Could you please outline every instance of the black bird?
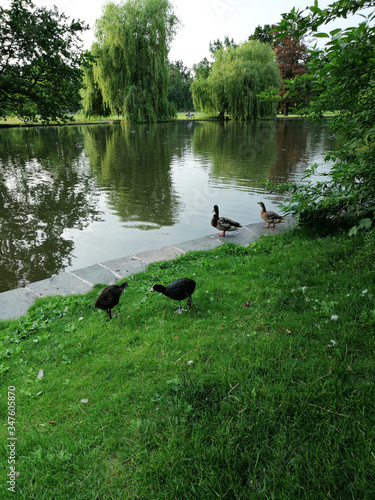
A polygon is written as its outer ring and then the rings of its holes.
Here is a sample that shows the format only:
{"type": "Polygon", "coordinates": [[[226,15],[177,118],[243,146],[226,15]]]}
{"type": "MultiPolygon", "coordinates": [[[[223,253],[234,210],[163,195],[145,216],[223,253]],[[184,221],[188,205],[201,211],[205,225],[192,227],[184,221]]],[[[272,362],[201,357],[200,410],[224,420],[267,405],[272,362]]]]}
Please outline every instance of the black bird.
{"type": "Polygon", "coordinates": [[[110,319],[112,320],[111,309],[118,304],[121,296],[124,292],[125,288],[128,287],[128,283],[125,282],[120,285],[111,285],[105,288],[99,295],[95,302],[95,308],[97,308],[106,311],[110,319]]]}
{"type": "Polygon", "coordinates": [[[193,280],[188,278],[179,278],[171,283],[166,287],[162,285],[158,284],[154,284],[150,291],[155,291],[163,294],[173,300],[179,301],[179,308],[175,312],[181,315],[182,309],[180,301],[183,300],[188,299],[187,302],[188,307],[192,306],[191,305],[191,297],[194,291],[197,283],[193,280]]]}

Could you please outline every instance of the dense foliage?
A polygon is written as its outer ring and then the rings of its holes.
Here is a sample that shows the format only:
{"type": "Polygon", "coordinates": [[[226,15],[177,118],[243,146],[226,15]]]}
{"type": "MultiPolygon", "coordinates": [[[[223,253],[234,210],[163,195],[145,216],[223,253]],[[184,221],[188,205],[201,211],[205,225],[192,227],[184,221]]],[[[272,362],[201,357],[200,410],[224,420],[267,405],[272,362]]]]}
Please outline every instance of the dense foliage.
{"type": "Polygon", "coordinates": [[[170,85],[168,91],[168,100],[175,105],[178,110],[186,111],[193,108],[192,97],[190,87],[193,80],[190,70],[185,66],[182,61],[178,61],[169,63],[170,85]]]}
{"type": "Polygon", "coordinates": [[[79,109],[81,80],[81,67],[88,58],[82,53],[80,36],[88,27],[79,21],[67,22],[67,16],[58,13],[57,9],[36,8],[30,0],[13,0],[8,10],[0,6],[0,116],[15,115],[22,119],[32,121],[39,117],[45,121],[67,119],[66,112],[79,109]]]}
{"type": "Polygon", "coordinates": [[[264,27],[258,26],[248,40],[256,40],[268,44],[274,48],[282,80],[281,88],[278,94],[279,106],[279,111],[288,116],[289,107],[294,107],[309,97],[304,92],[300,95],[295,95],[292,101],[286,94],[285,82],[303,74],[307,72],[307,63],[309,59],[309,52],[303,36],[297,38],[293,33],[289,33],[281,39],[277,37],[277,31],[274,26],[266,24],[264,27]]]}
{"type": "Polygon", "coordinates": [[[109,107],[104,103],[102,92],[97,82],[95,81],[94,76],[93,66],[88,66],[83,69],[83,86],[81,90],[83,114],[88,117],[101,116],[105,117],[110,115],[111,111],[109,107]]]}
{"type": "MultiPolygon", "coordinates": [[[[169,80],[168,55],[169,45],[179,23],[168,0],[130,0],[118,5],[110,2],[104,6],[102,15],[96,23],[96,40],[92,48],[92,54],[96,59],[93,70],[94,80],[101,91],[104,103],[113,112],[123,114],[126,120],[133,122],[151,122],[173,118],[176,108],[167,100],[169,80]]],[[[96,88],[87,88],[84,103],[84,110],[87,114],[92,106],[91,102],[97,97],[96,88]]]]}
{"type": "Polygon", "coordinates": [[[309,72],[289,83],[289,95],[292,97],[304,92],[311,96],[310,105],[301,108],[301,113],[320,120],[325,112],[337,112],[331,124],[342,139],[342,146],[330,156],[336,161],[330,174],[318,183],[312,183],[307,174],[307,184],[301,187],[294,184],[284,184],[278,190],[291,193],[291,201],[286,206],[286,211],[299,217],[302,222],[315,224],[328,223],[336,224],[349,218],[355,226],[350,231],[355,232],[361,227],[371,227],[375,205],[375,80],[375,40],[374,11],[356,27],[333,30],[329,33],[317,32],[319,27],[339,17],[345,17],[367,7],[375,5],[373,1],[355,1],[339,0],[323,10],[318,8],[317,2],[306,12],[301,12],[294,9],[284,17],[278,28],[284,37],[293,32],[297,38],[309,32],[315,33],[315,36],[327,38],[327,43],[324,48],[315,47],[311,52],[311,59],[309,63],[309,72]]]}
{"type": "Polygon", "coordinates": [[[230,45],[215,52],[215,60],[206,78],[197,78],[192,85],[193,100],[195,108],[210,113],[218,111],[222,116],[226,113],[233,119],[254,119],[274,115],[275,107],[273,103],[263,101],[257,96],[260,92],[279,88],[281,81],[279,72],[272,48],[257,41],[250,41],[234,48],[230,45]]]}

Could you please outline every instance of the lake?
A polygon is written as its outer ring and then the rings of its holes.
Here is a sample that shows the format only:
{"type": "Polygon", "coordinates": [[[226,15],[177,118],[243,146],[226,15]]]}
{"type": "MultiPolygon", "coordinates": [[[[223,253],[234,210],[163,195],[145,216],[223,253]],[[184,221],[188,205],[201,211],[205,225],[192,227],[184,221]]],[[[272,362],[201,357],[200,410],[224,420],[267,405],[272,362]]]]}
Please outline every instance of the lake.
{"type": "Polygon", "coordinates": [[[154,249],[218,232],[210,226],[213,205],[218,204],[221,214],[244,224],[260,222],[260,208],[257,202],[263,200],[268,209],[277,210],[282,198],[266,193],[263,184],[268,179],[275,182],[289,180],[300,182],[306,169],[317,162],[320,171],[329,171],[331,163],[324,163],[325,154],[335,148],[336,138],[327,122],[319,126],[301,118],[252,123],[195,121],[147,125],[93,125],[0,129],[0,193],[1,221],[0,292],[46,278],[65,270],[72,270],[150,249],[154,249]]]}

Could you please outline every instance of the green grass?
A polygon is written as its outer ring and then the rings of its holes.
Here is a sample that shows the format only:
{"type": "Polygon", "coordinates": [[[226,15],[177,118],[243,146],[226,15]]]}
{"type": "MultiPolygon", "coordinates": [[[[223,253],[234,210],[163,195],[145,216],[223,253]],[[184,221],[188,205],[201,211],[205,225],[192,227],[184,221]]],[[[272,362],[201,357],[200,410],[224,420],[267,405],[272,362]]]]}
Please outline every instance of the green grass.
{"type": "MultiPolygon", "coordinates": [[[[84,117],[82,114],[78,113],[74,117],[74,121],[71,123],[99,123],[103,121],[106,122],[113,120],[115,121],[122,120],[121,116],[113,115],[109,117],[103,117],[99,116],[91,117],[84,117]]],[[[6,120],[0,118],[0,127],[7,127],[11,125],[28,126],[24,122],[16,117],[7,117],[6,120]]],[[[217,116],[212,116],[208,115],[203,112],[192,112],[195,120],[219,119],[217,116]]],[[[186,116],[186,112],[178,112],[176,117],[178,121],[182,120],[188,120],[186,116]]],[[[42,125],[42,121],[30,123],[29,125],[42,125]]]]}
{"type": "MultiPolygon", "coordinates": [[[[74,116],[73,122],[67,122],[75,124],[84,123],[98,123],[103,122],[116,121],[121,120],[121,117],[116,115],[112,115],[108,117],[95,116],[89,117],[84,117],[82,114],[78,113],[74,116]]],[[[42,125],[42,121],[31,122],[26,124],[24,121],[16,117],[8,117],[5,119],[0,117],[0,127],[6,127],[18,125],[21,126],[35,126],[42,125]]],[[[51,126],[55,124],[55,122],[51,122],[51,126]]]]}
{"type": "MultiPolygon", "coordinates": [[[[214,115],[209,115],[203,112],[197,111],[191,111],[192,117],[193,115],[193,120],[217,120],[219,119],[218,114],[214,115]]],[[[186,120],[190,121],[191,120],[187,118],[187,112],[177,112],[177,120],[188,121],[186,120]]]]}
{"type": "MultiPolygon", "coordinates": [[[[129,284],[110,322],[104,312],[92,308],[101,286],[84,296],[56,297],[39,300],[24,319],[0,323],[2,386],[2,421],[6,423],[7,387],[16,387],[16,495],[7,491],[4,482],[8,469],[3,468],[1,498],[55,499],[217,499],[298,498],[375,499],[375,345],[374,262],[375,232],[349,239],[346,235],[314,239],[295,231],[277,237],[269,236],[247,248],[226,244],[212,251],[189,253],[173,261],[150,265],[146,272],[127,278],[129,284]],[[165,284],[178,277],[192,277],[197,283],[190,311],[176,316],[177,303],[148,290],[158,278],[165,284]],[[37,378],[40,369],[45,376],[37,378]]],[[[7,426],[1,426],[2,444],[7,442],[7,426]]],[[[4,457],[9,452],[3,444],[4,457]]]]}
{"type": "MultiPolygon", "coordinates": [[[[82,114],[78,113],[74,116],[74,120],[72,123],[80,124],[81,123],[96,123],[112,121],[117,121],[122,120],[121,116],[113,115],[109,117],[93,116],[95,117],[84,117],[82,114]]],[[[24,126],[28,126],[24,122],[16,117],[8,117],[5,119],[0,117],[0,127],[7,127],[17,125],[24,126]]],[[[203,112],[199,111],[192,111],[192,115],[194,116],[193,120],[221,120],[218,115],[209,115],[203,112]]],[[[177,112],[176,117],[177,121],[191,121],[186,117],[187,112],[177,112]]],[[[301,116],[299,115],[290,114],[286,117],[282,115],[277,115],[277,118],[283,119],[285,118],[301,118],[301,116]]],[[[42,125],[42,121],[30,123],[29,125],[42,125]]],[[[335,113],[328,113],[324,116],[331,117],[335,115],[335,113]]]]}

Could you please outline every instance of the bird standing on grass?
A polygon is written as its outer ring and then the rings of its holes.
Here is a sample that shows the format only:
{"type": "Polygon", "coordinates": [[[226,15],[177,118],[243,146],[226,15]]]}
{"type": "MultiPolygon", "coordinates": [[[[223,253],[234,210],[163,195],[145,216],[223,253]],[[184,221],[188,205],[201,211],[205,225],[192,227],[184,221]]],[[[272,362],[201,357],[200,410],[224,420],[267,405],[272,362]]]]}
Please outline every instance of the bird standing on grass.
{"type": "Polygon", "coordinates": [[[228,231],[234,231],[238,229],[239,227],[243,227],[239,223],[228,218],[224,217],[219,217],[219,209],[217,205],[215,205],[213,209],[214,214],[211,220],[211,225],[220,231],[224,231],[218,235],[221,236],[225,237],[225,232],[228,231]]]}
{"type": "Polygon", "coordinates": [[[97,308],[106,311],[110,319],[112,319],[112,315],[111,312],[112,308],[118,304],[121,296],[124,292],[125,288],[129,285],[125,282],[120,285],[111,285],[105,288],[99,295],[95,302],[95,308],[97,308]]]}
{"type": "Polygon", "coordinates": [[[273,224],[270,226],[274,228],[276,223],[280,223],[284,222],[284,218],[276,213],[272,211],[267,211],[263,202],[258,202],[258,203],[261,207],[261,216],[264,221],[268,223],[268,225],[263,227],[268,228],[269,228],[270,224],[273,224]]]}
{"type": "Polygon", "coordinates": [[[194,280],[187,278],[179,278],[174,281],[167,286],[166,287],[162,285],[158,284],[154,284],[150,291],[154,292],[155,291],[163,294],[173,300],[179,301],[179,308],[175,312],[181,314],[183,309],[182,309],[180,301],[187,299],[187,305],[190,309],[191,303],[192,295],[195,289],[196,283],[194,280]]]}

